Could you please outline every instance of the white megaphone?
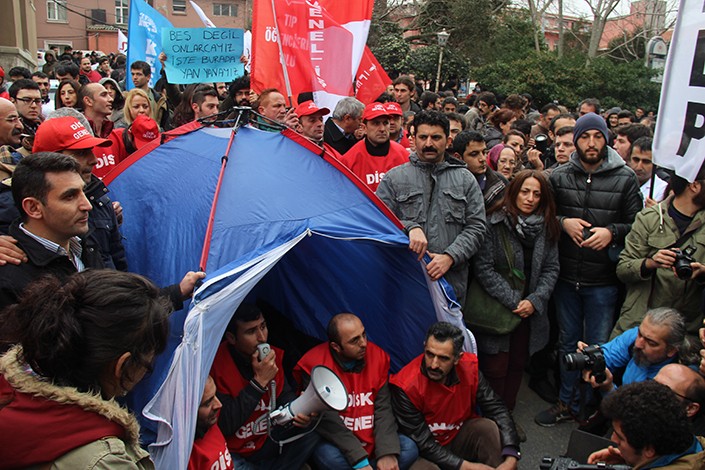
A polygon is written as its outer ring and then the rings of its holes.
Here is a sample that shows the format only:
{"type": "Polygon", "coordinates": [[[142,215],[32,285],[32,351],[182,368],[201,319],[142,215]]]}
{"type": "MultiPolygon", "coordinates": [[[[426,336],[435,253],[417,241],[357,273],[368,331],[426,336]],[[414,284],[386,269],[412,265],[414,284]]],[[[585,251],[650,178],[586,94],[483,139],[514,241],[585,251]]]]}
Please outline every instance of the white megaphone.
{"type": "Polygon", "coordinates": [[[289,403],[271,412],[270,417],[273,424],[280,425],[286,425],[299,413],[306,415],[328,409],[340,412],[346,410],[348,403],[348,396],[345,386],[339,377],[330,369],[324,366],[315,366],[312,370],[309,384],[303,394],[289,403]]]}

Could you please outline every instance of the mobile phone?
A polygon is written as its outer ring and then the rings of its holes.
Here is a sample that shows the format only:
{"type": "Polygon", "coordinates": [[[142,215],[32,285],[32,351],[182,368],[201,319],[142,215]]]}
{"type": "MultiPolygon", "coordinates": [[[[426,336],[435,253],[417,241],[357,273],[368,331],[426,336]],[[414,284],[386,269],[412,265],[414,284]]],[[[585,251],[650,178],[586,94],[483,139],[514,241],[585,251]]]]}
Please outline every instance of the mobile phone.
{"type": "Polygon", "coordinates": [[[259,353],[259,361],[261,361],[270,353],[271,349],[270,345],[267,343],[262,343],[257,345],[257,349],[259,353]]]}

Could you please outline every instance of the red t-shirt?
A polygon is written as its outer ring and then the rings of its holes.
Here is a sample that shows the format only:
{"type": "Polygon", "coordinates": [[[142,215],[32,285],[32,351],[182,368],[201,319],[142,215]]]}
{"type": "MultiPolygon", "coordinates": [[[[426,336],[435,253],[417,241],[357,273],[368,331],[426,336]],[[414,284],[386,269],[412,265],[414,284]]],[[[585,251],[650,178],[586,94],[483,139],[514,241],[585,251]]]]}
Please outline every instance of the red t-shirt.
{"type": "Polygon", "coordinates": [[[388,170],[392,168],[408,162],[409,152],[398,143],[391,141],[389,151],[386,156],[373,156],[367,151],[365,138],[355,144],[352,148],[341,157],[340,161],[361,179],[372,191],[376,191],[380,181],[388,170]]]}
{"type": "Polygon", "coordinates": [[[300,360],[293,370],[294,377],[301,384],[304,371],[309,377],[314,366],[323,365],[334,371],[344,384],[348,393],[348,409],[339,413],[346,427],[351,430],[361,443],[369,456],[373,456],[375,447],[374,438],[374,403],[379,390],[388,380],[390,361],[389,356],[379,347],[368,341],[365,365],[360,373],[346,372],[338,364],[333,357],[327,343],[320,344],[307,352],[300,360]]]}
{"type": "Polygon", "coordinates": [[[234,469],[232,458],[227,446],[226,440],[217,424],[212,426],[201,439],[195,439],[188,465],[188,470],[230,470],[234,469]]]}
{"type": "Polygon", "coordinates": [[[478,365],[477,358],[474,354],[464,353],[455,367],[460,383],[448,386],[442,383],[433,381],[421,372],[421,366],[423,359],[423,354],[408,364],[390,379],[390,383],[394,384],[402,389],[416,408],[424,415],[426,423],[439,444],[446,445],[455,437],[465,421],[476,416],[475,406],[478,383],[478,365]]]}
{"type": "MultiPolygon", "coordinates": [[[[260,421],[259,426],[256,425],[256,420],[261,416],[269,412],[269,394],[265,393],[260,400],[260,402],[248,419],[234,435],[225,437],[230,450],[235,453],[246,457],[258,451],[264,444],[268,436],[267,424],[266,420],[260,421]]],[[[215,357],[210,374],[214,380],[218,392],[237,397],[244,388],[249,385],[249,381],[242,377],[232,357],[225,341],[220,346],[215,357]]],[[[275,347],[271,347],[276,353],[275,363],[279,369],[275,378],[277,386],[277,398],[281,395],[285,383],[283,362],[284,351],[275,347]]]]}

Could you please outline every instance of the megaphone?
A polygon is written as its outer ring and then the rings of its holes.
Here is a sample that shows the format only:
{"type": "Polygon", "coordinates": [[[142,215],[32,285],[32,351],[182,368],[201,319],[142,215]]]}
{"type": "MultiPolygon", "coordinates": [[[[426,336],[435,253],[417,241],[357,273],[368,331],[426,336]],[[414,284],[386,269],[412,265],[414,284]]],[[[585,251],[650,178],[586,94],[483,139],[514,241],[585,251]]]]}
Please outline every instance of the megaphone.
{"type": "Polygon", "coordinates": [[[324,366],[315,366],[312,370],[309,384],[303,394],[289,403],[271,412],[270,417],[273,424],[280,425],[285,425],[292,421],[297,414],[302,414],[306,415],[328,409],[340,412],[346,410],[348,403],[348,396],[345,386],[339,377],[330,369],[324,366]]]}

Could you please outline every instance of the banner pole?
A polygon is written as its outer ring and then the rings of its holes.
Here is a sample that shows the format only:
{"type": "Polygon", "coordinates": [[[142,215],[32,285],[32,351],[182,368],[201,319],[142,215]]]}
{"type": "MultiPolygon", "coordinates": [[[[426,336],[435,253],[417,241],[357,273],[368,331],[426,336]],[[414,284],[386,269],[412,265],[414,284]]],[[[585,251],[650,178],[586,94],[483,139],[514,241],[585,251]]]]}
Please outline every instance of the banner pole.
{"type": "Polygon", "coordinates": [[[293,106],[292,92],[285,59],[281,42],[281,35],[279,30],[275,4],[275,0],[271,0],[273,18],[275,27],[277,32],[277,42],[282,70],[284,78],[287,96],[289,100],[289,106],[293,106]]]}

